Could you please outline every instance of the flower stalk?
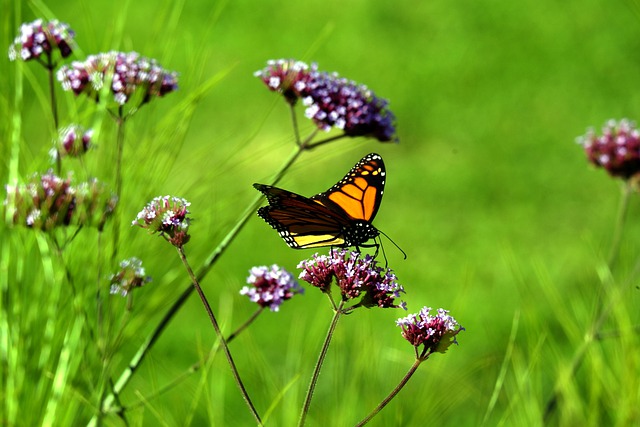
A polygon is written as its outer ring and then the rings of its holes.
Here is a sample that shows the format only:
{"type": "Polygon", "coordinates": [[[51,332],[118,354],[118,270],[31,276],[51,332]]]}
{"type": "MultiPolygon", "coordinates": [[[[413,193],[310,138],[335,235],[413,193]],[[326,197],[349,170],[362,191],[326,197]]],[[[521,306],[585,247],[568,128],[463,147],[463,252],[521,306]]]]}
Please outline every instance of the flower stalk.
{"type": "Polygon", "coordinates": [[[380,404],[369,414],[366,417],[356,424],[356,427],[360,427],[365,425],[381,411],[402,389],[408,382],[420,365],[426,358],[424,359],[417,357],[413,364],[409,370],[401,380],[398,385],[394,388],[386,398],[382,400],[380,404]]]}
{"type": "Polygon", "coordinates": [[[339,320],[343,313],[344,301],[343,299],[339,304],[336,310],[334,310],[334,314],[331,322],[320,353],[315,366],[305,398],[298,424],[299,427],[304,426],[314,392],[322,366],[326,357],[327,352],[339,320]]]}
{"type": "Polygon", "coordinates": [[[246,403],[259,426],[261,426],[262,422],[260,417],[248,394],[239,374],[236,366],[229,349],[228,344],[223,335],[213,312],[207,299],[193,271],[188,262],[182,245],[176,247],[180,257],[192,281],[192,283],[203,304],[218,338],[221,344],[226,357],[229,364],[235,381],[246,403]]]}

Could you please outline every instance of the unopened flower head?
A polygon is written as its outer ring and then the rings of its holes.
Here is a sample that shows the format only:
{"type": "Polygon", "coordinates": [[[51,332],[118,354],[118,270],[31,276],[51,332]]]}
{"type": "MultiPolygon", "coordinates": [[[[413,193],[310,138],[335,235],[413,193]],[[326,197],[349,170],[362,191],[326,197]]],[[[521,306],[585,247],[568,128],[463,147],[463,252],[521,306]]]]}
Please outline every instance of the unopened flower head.
{"type": "Polygon", "coordinates": [[[281,304],[286,300],[290,299],[296,294],[302,294],[304,290],[298,284],[293,275],[284,269],[274,264],[270,267],[265,266],[253,267],[247,280],[249,286],[245,286],[241,289],[240,294],[248,296],[251,301],[255,302],[262,307],[269,307],[271,311],[278,311],[281,304]]]}
{"type": "Polygon", "coordinates": [[[58,156],[63,157],[79,157],[88,151],[91,145],[91,139],[93,135],[93,129],[85,130],[81,125],[70,125],[60,130],[59,135],[56,141],[54,141],[54,147],[51,149],[50,154],[53,160],[56,160],[58,156]]]}
{"type": "Polygon", "coordinates": [[[89,56],[83,61],[75,61],[70,65],[62,67],[58,72],[57,76],[62,85],[64,90],[71,90],[77,95],[84,93],[92,99],[98,100],[102,87],[110,82],[110,89],[116,103],[121,106],[125,104],[135,96],[137,102],[136,107],[148,102],[155,97],[161,97],[177,89],[177,73],[163,69],[155,59],[146,58],[135,52],[127,53],[112,51],[89,56]]]}
{"type": "Polygon", "coordinates": [[[597,135],[592,128],[584,136],[577,138],[577,142],[582,145],[590,162],[599,167],[605,168],[610,175],[627,180],[637,175],[640,171],[640,133],[633,122],[623,119],[619,121],[611,120],[602,128],[602,135],[597,135]]]}
{"type": "Polygon", "coordinates": [[[449,315],[449,311],[441,308],[437,310],[436,316],[430,315],[431,307],[423,307],[418,314],[411,314],[406,317],[398,319],[396,323],[402,330],[402,336],[415,347],[417,353],[419,347],[423,346],[420,353],[421,357],[425,357],[434,352],[439,352],[444,353],[450,345],[457,342],[455,338],[460,331],[464,330],[453,317],[449,315]]]}
{"type": "Polygon", "coordinates": [[[151,277],[145,274],[145,270],[142,265],[142,261],[135,257],[131,257],[122,261],[120,264],[120,269],[115,273],[110,276],[110,294],[119,294],[126,297],[133,289],[144,286],[147,283],[151,282],[151,277]]]}
{"type": "Polygon", "coordinates": [[[404,307],[404,301],[397,305],[394,298],[399,298],[404,291],[403,287],[397,283],[397,278],[392,270],[383,268],[377,265],[377,261],[369,255],[362,256],[357,252],[350,253],[345,250],[331,250],[328,256],[315,254],[311,259],[300,262],[298,268],[302,269],[299,278],[318,288],[325,293],[329,293],[332,280],[334,277],[344,300],[361,298],[355,306],[390,308],[391,307],[404,307]]]}
{"type": "Polygon", "coordinates": [[[172,196],[155,197],[142,211],[138,213],[136,219],[132,221],[132,225],[137,225],[148,230],[152,233],[159,233],[175,246],[180,247],[187,243],[190,237],[188,231],[190,220],[187,216],[190,213],[187,208],[191,204],[184,199],[172,196]]]}
{"type": "Polygon", "coordinates": [[[30,23],[25,23],[21,25],[20,32],[9,49],[9,58],[13,61],[19,57],[24,61],[28,61],[34,59],[38,59],[44,54],[50,59],[44,64],[50,67],[53,65],[50,60],[52,54],[55,50],[59,51],[62,58],[68,57],[72,52],[71,44],[75,34],[68,25],[55,20],[45,23],[40,18],[30,23]]]}
{"type": "Polygon", "coordinates": [[[14,186],[6,186],[7,192],[7,197],[4,203],[15,225],[24,225],[30,228],[49,230],[59,226],[92,226],[102,229],[107,219],[111,217],[117,203],[117,198],[110,192],[106,186],[95,180],[73,185],[70,177],[63,179],[50,171],[42,175],[36,174],[26,184],[14,186]]]}
{"type": "Polygon", "coordinates": [[[333,128],[341,129],[346,135],[353,137],[358,136],[373,137],[382,142],[398,140],[395,129],[395,115],[387,108],[388,103],[385,99],[379,98],[365,86],[341,77],[336,73],[319,72],[315,63],[310,66],[302,62],[289,59],[282,59],[275,61],[269,61],[266,68],[255,73],[272,90],[282,93],[290,104],[294,104],[297,99],[301,99],[305,107],[305,116],[312,120],[321,130],[328,131],[333,128]]]}

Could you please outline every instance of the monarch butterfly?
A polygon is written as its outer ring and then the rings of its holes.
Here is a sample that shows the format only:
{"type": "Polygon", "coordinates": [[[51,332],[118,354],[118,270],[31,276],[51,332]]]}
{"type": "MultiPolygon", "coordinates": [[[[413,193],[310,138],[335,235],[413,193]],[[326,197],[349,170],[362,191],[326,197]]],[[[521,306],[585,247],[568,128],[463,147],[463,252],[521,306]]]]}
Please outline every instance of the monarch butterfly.
{"type": "Polygon", "coordinates": [[[361,159],[340,181],[325,192],[314,195],[310,198],[276,187],[254,183],[254,187],[266,196],[270,206],[261,207],[257,214],[276,230],[290,247],[298,249],[326,246],[347,247],[353,246],[357,249],[369,240],[377,238],[380,233],[371,223],[379,208],[383,193],[386,175],[384,163],[380,155],[371,153],[361,159]]]}

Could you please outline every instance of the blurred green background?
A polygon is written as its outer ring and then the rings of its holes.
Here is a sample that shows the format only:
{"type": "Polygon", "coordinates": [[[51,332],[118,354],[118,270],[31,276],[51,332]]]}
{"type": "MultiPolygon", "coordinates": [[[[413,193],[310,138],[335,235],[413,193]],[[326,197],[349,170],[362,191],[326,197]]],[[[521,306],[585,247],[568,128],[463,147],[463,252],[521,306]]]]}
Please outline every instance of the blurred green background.
{"type": "MultiPolygon", "coordinates": [[[[118,351],[114,356],[114,374],[120,372],[166,309],[188,283],[178,257],[165,242],[127,224],[152,197],[171,193],[191,201],[192,239],[186,249],[193,266],[200,266],[255,198],[254,182],[267,183],[294,149],[288,106],[252,75],[270,59],[297,58],[369,86],[396,114],[400,145],[362,139],[342,140],[304,154],[279,185],[307,196],[329,188],[363,155],[378,151],[385,159],[388,177],[384,200],[374,223],[407,252],[407,261],[389,242],[383,241],[390,264],[405,287],[409,313],[426,306],[447,308],[467,330],[459,336],[460,345],[425,362],[404,390],[370,425],[533,425],[541,423],[541,414],[555,382],[566,369],[604,298],[599,294],[620,199],[620,184],[586,163],[582,148],[573,141],[591,126],[598,129],[610,118],[638,119],[640,60],[640,2],[636,1],[398,1],[161,1],[155,2],[3,1],[2,44],[7,49],[23,23],[40,17],[65,21],[76,31],[76,60],[105,50],[135,50],[180,73],[179,90],[142,108],[127,125],[121,257],[139,256],[155,281],[137,292],[118,351]],[[216,75],[220,77],[209,90],[202,87],[216,75]]],[[[313,288],[303,296],[285,304],[279,313],[266,313],[230,347],[260,413],[275,404],[268,425],[294,425],[331,313],[327,300],[313,288]]],[[[341,320],[311,408],[308,425],[354,425],[394,387],[412,363],[413,352],[394,325],[400,310],[359,310],[341,320]]],[[[615,339],[595,349],[570,386],[556,422],[567,425],[632,424],[640,421],[637,375],[638,356],[615,339]]],[[[296,264],[314,251],[293,251],[255,215],[202,284],[227,332],[243,322],[256,308],[239,294],[251,266],[276,263],[296,272],[296,264]]],[[[206,375],[196,374],[185,383],[129,413],[133,424],[251,425],[251,420],[220,354],[206,375]]],[[[19,164],[21,178],[47,169],[51,137],[45,72],[35,63],[18,64],[1,59],[1,176],[8,181],[18,72],[23,72],[19,164]]],[[[125,405],[149,394],[186,369],[214,344],[214,336],[200,303],[193,298],[171,324],[120,400],[125,405]]],[[[98,147],[87,159],[87,173],[113,183],[114,123],[104,120],[98,147]]],[[[627,289],[638,249],[638,199],[633,197],[616,277],[627,289]]],[[[87,280],[89,297],[95,287],[95,273],[82,270],[96,256],[96,234],[89,234],[67,253],[74,272],[87,280]]],[[[61,114],[91,124],[99,117],[90,103],[58,90],[61,114]]],[[[33,247],[33,232],[1,225],[5,251],[33,247]]],[[[90,386],[76,384],[68,398],[81,401],[76,420],[84,423],[96,402],[90,386]]],[[[638,291],[627,293],[623,310],[632,324],[638,321],[638,291]]],[[[8,288],[39,286],[7,275],[8,288]]],[[[32,377],[33,385],[51,376],[42,372],[32,377]]],[[[41,270],[32,253],[23,262],[41,270]]],[[[302,122],[303,136],[314,128],[302,122]]],[[[114,415],[108,425],[123,425],[114,415]]]]}

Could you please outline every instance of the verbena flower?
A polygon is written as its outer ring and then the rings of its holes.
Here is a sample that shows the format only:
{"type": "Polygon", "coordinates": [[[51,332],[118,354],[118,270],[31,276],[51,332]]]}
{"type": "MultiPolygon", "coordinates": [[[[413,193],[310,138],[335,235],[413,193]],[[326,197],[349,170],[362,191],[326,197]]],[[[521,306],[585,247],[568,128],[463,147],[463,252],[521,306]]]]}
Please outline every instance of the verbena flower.
{"type": "Polygon", "coordinates": [[[280,267],[274,264],[270,267],[265,266],[253,267],[250,272],[247,282],[250,286],[245,286],[241,289],[240,294],[248,296],[251,301],[255,302],[262,307],[269,307],[271,311],[278,311],[281,304],[286,300],[290,299],[296,294],[301,294],[305,291],[299,285],[291,273],[280,267]]]}
{"type": "Polygon", "coordinates": [[[151,282],[151,277],[145,274],[145,270],[142,265],[142,261],[135,257],[131,257],[120,262],[120,269],[109,277],[110,283],[110,294],[119,294],[126,297],[133,289],[144,286],[147,283],[151,282]]]}
{"type": "Polygon", "coordinates": [[[289,103],[293,105],[301,96],[302,91],[306,88],[307,82],[310,80],[312,71],[317,71],[317,65],[313,64],[310,66],[304,62],[291,59],[280,59],[278,60],[268,60],[266,68],[255,72],[254,75],[262,80],[270,90],[275,91],[282,94],[289,103]]]}
{"type": "Polygon", "coordinates": [[[112,51],[89,56],[83,61],[75,61],[69,65],[63,67],[58,71],[57,76],[64,90],[71,90],[77,95],[84,93],[91,98],[98,101],[102,87],[110,82],[110,90],[114,97],[115,102],[119,105],[124,105],[135,96],[139,101],[138,106],[148,102],[154,97],[161,97],[177,89],[177,73],[165,70],[156,60],[143,57],[136,52],[127,53],[112,51]]]}
{"type": "Polygon", "coordinates": [[[58,156],[63,157],[79,157],[88,151],[91,145],[91,139],[93,135],[93,129],[85,130],[82,126],[73,124],[75,125],[70,125],[60,130],[59,135],[56,141],[54,141],[54,148],[51,149],[49,153],[53,160],[56,160],[58,156]]]}
{"type": "Polygon", "coordinates": [[[68,24],[62,23],[57,20],[53,20],[45,24],[42,19],[38,19],[30,23],[25,23],[20,26],[20,34],[15,38],[13,43],[9,48],[9,59],[12,61],[18,58],[27,61],[34,59],[39,59],[44,54],[50,58],[55,50],[59,51],[62,58],[68,57],[72,52],[72,40],[75,34],[69,27],[68,24]]]}
{"type": "Polygon", "coordinates": [[[597,135],[592,128],[583,136],[577,138],[577,142],[582,145],[589,161],[598,167],[603,167],[612,176],[627,180],[637,175],[640,171],[640,133],[636,128],[635,123],[627,119],[623,119],[619,121],[611,120],[606,123],[602,130],[602,135],[597,135]]]}
{"type": "Polygon", "coordinates": [[[162,197],[156,197],[137,215],[136,219],[132,221],[132,225],[137,225],[148,230],[152,233],[158,233],[166,238],[169,242],[175,246],[180,247],[187,243],[190,238],[188,231],[190,220],[187,216],[190,212],[187,209],[190,203],[182,198],[167,195],[162,197]]]}
{"type": "Polygon", "coordinates": [[[449,311],[441,308],[437,310],[437,314],[433,317],[430,313],[432,308],[424,306],[418,314],[411,314],[403,318],[398,319],[396,323],[402,330],[402,336],[417,349],[415,351],[420,353],[420,357],[425,357],[434,352],[446,352],[450,345],[457,342],[455,338],[458,333],[464,330],[453,317],[449,315],[449,311]],[[422,350],[418,351],[420,346],[422,346],[422,350]]]}
{"type": "Polygon", "coordinates": [[[70,178],[63,179],[50,171],[43,175],[35,174],[28,183],[16,186],[6,185],[7,197],[4,203],[14,224],[45,230],[50,230],[55,227],[72,225],[81,226],[94,226],[101,230],[107,220],[112,214],[117,204],[117,198],[110,192],[106,186],[96,180],[73,185],[70,178]]]}
{"type": "Polygon", "coordinates": [[[270,60],[265,68],[255,73],[271,90],[281,93],[291,105],[301,98],[305,108],[305,116],[313,120],[320,130],[328,131],[334,127],[343,131],[348,136],[365,136],[375,138],[382,142],[391,141],[398,142],[395,127],[395,115],[387,108],[388,101],[377,96],[365,86],[341,77],[336,73],[319,72],[315,63],[310,66],[302,62],[290,59],[270,60]]]}
{"type": "Polygon", "coordinates": [[[298,278],[318,287],[322,292],[329,293],[331,283],[334,278],[344,300],[360,299],[352,308],[359,306],[388,308],[393,307],[404,307],[406,303],[395,304],[394,298],[400,298],[400,293],[404,292],[403,287],[397,283],[397,278],[392,270],[379,267],[376,260],[369,255],[362,256],[357,252],[349,252],[345,250],[331,250],[328,256],[315,254],[308,260],[301,261],[298,266],[302,271],[298,278]]]}

